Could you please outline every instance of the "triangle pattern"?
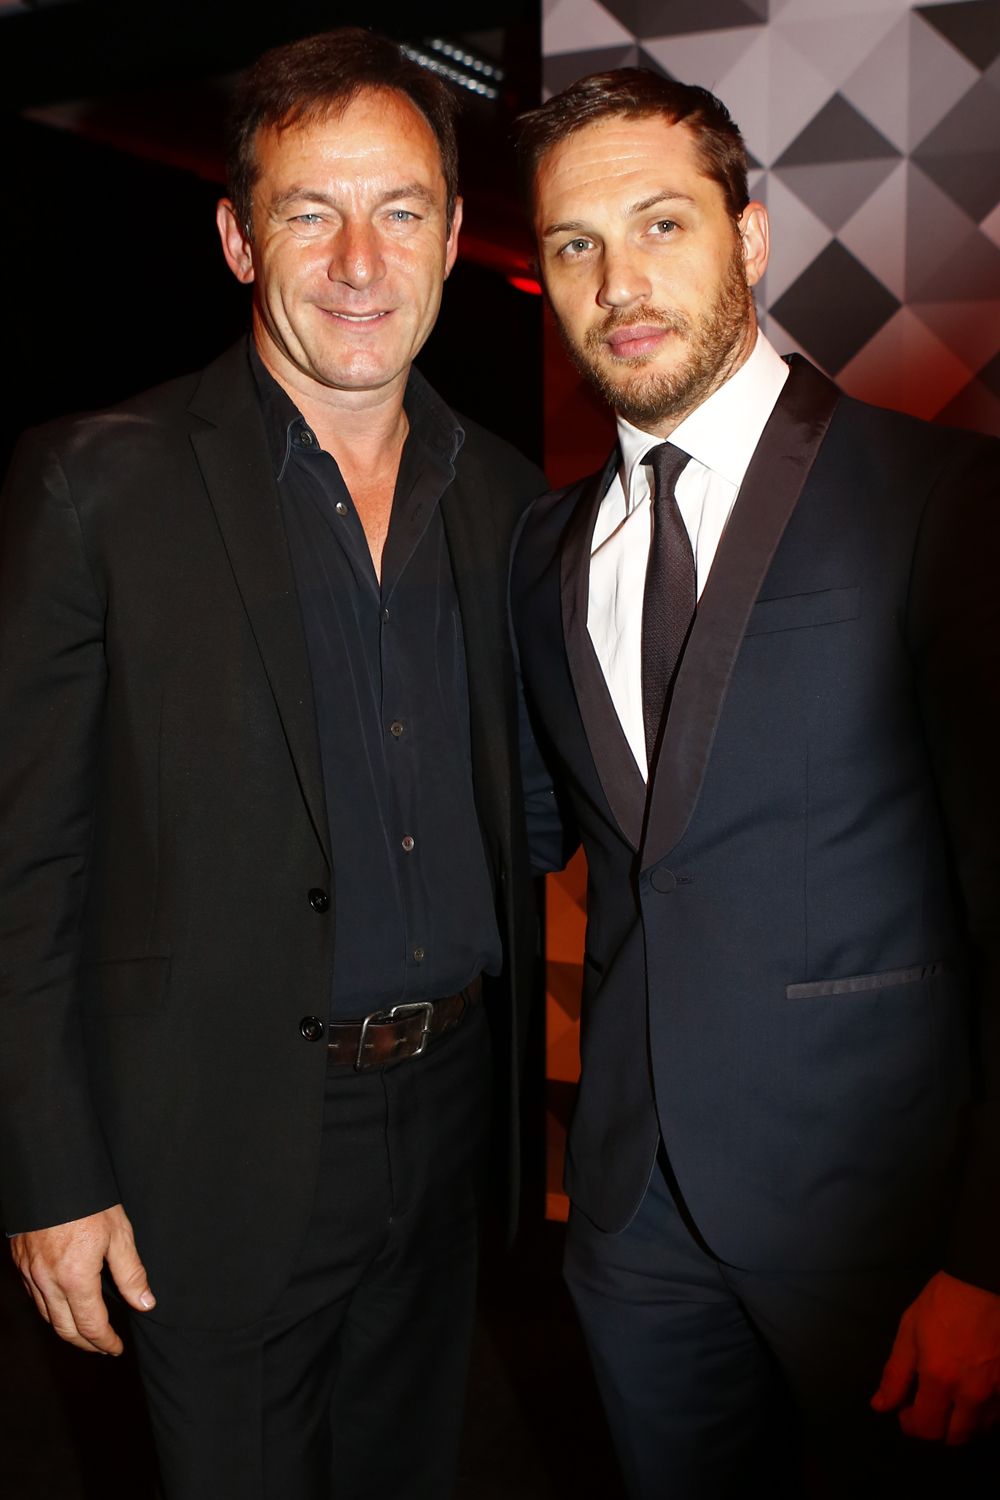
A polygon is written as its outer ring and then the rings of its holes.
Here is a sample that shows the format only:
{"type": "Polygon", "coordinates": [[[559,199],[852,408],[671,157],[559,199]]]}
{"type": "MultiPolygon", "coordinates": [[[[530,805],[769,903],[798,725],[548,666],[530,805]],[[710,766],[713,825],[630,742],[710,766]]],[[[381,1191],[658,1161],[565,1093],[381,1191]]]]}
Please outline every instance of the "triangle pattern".
{"type": "Polygon", "coordinates": [[[719,92],[719,82],[730,70],[743,64],[757,36],[755,31],[742,27],[676,36],[650,38],[643,41],[643,51],[674,79],[703,86],[715,93],[719,92]]]}
{"type": "Polygon", "coordinates": [[[983,233],[1000,247],[1000,200],[996,205],[981,223],[980,227],[983,233]]]}
{"type": "Polygon", "coordinates": [[[909,310],[973,371],[981,370],[996,353],[997,332],[1000,328],[1000,284],[995,301],[912,302],[909,310]]]}
{"type": "Polygon", "coordinates": [[[988,302],[995,297],[1000,283],[1000,249],[977,229],[922,283],[913,289],[913,300],[960,300],[973,299],[988,302]]]}
{"type": "Polygon", "coordinates": [[[815,353],[826,369],[837,372],[853,358],[899,308],[899,300],[837,241],[832,241],[773,305],[775,315],[794,337],[815,353]]]}
{"type": "Polygon", "coordinates": [[[808,166],[775,167],[772,171],[835,232],[874,194],[898,164],[898,157],[888,159],[827,162],[808,166]]]}
{"type": "Polygon", "coordinates": [[[917,6],[918,14],[934,27],[980,70],[984,70],[1000,56],[1000,7],[992,0],[960,0],[960,3],[917,6]]]}
{"type": "Polygon", "coordinates": [[[543,70],[544,89],[543,94],[546,99],[560,92],[578,79],[592,73],[618,68],[637,65],[639,50],[637,43],[626,46],[590,51],[559,54],[545,59],[543,70]]]}
{"type": "Polygon", "coordinates": [[[976,227],[973,221],[912,161],[907,167],[906,218],[906,292],[909,299],[922,297],[929,301],[932,294],[925,290],[934,274],[969,240],[976,227]]]}
{"type": "Polygon", "coordinates": [[[924,138],[912,153],[913,160],[919,163],[928,175],[977,220],[985,216],[1000,197],[1000,91],[981,78],[961,99],[929,135],[924,138]]]}
{"type": "Polygon", "coordinates": [[[771,248],[765,279],[758,295],[770,306],[793,284],[831,240],[828,228],[805,203],[784,185],[780,176],[769,173],[766,184],[766,202],[775,231],[772,235],[771,248]]]}
{"type": "Polygon", "coordinates": [[[631,33],[602,5],[595,0],[551,0],[547,0],[542,25],[543,54],[547,57],[560,54],[631,45],[635,40],[631,33]]]}
{"type": "Polygon", "coordinates": [[[641,37],[662,35],[664,30],[665,10],[669,13],[670,29],[675,34],[709,31],[728,27],[761,24],[760,0],[670,0],[666,7],[663,0],[605,0],[606,8],[635,35],[641,37]]]}
{"type": "Polygon", "coordinates": [[[908,308],[901,308],[838,374],[838,384],[849,395],[864,394],[863,399],[882,405],[904,410],[930,420],[967,384],[972,373],[908,308]]]}
{"type": "Polygon", "coordinates": [[[833,12],[832,6],[826,5],[823,16],[813,19],[788,19],[786,13],[771,24],[803,58],[807,59],[824,75],[831,87],[838,88],[870,55],[896,23],[894,13],[885,11],[846,16],[833,12]]]}
{"type": "Polygon", "coordinates": [[[784,152],[775,165],[779,167],[897,157],[900,153],[888,139],[865,119],[843,95],[837,93],[832,96],[784,152]]]}
{"type": "Polygon", "coordinates": [[[905,298],[906,276],[906,241],[905,237],[908,167],[904,161],[899,161],[878,191],[869,198],[841,228],[838,238],[901,302],[905,298]]]}
{"type": "Polygon", "coordinates": [[[823,75],[806,59],[802,58],[773,27],[759,29],[743,62],[729,70],[719,81],[718,93],[740,125],[748,145],[762,165],[769,166],[803,130],[830,95],[829,87],[823,75]]]}

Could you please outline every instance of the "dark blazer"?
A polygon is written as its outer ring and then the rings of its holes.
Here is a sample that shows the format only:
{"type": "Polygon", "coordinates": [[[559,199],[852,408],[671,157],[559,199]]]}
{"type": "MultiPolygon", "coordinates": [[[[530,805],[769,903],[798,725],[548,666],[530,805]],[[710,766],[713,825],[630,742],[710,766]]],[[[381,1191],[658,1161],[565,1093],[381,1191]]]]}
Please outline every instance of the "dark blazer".
{"type": "MultiPolygon", "coordinates": [[[[309,893],[331,887],[329,839],[307,654],[278,498],[244,343],[197,375],[177,380],[103,414],[53,423],[23,438],[5,490],[0,625],[0,826],[0,1196],[9,1232],[66,1221],[123,1201],[165,1322],[233,1326],[259,1318],[289,1277],[316,1184],[326,1052],[300,1033],[300,1018],[326,1012],[336,909],[316,910],[309,893]]],[[[499,906],[511,990],[522,993],[535,945],[517,767],[515,687],[507,637],[505,592],[511,531],[522,505],[544,487],[541,474],[504,443],[468,422],[454,480],[441,501],[466,639],[475,795],[499,906]]],[[[505,1088],[517,1095],[518,1029],[504,1012],[497,1027],[505,1088]]]]}
{"type": "Polygon", "coordinates": [[[569,1141],[567,1185],[573,1202],[604,1230],[622,1229],[641,1202],[661,1133],[686,1204],[705,1241],[724,1260],[748,1269],[836,1269],[940,1253],[953,1274],[1000,1290],[1000,879],[996,729],[1000,721],[1000,444],[845,400],[804,360],[797,359],[752,460],[696,615],[647,800],[586,629],[589,555],[596,510],[616,467],[534,503],[515,549],[511,603],[525,689],[537,732],[581,832],[589,867],[580,1093],[569,1141]]]}

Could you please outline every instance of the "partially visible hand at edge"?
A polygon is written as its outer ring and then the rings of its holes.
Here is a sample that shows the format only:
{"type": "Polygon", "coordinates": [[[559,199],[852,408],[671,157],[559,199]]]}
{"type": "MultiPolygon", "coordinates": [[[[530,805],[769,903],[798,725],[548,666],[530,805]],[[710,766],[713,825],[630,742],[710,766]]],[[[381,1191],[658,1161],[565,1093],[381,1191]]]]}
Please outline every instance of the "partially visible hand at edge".
{"type": "Polygon", "coordinates": [[[899,1425],[909,1436],[959,1445],[996,1423],[1000,1414],[1000,1296],[941,1272],[935,1274],[902,1316],[894,1345],[871,1405],[878,1412],[898,1411],[899,1425]]]}
{"type": "Polygon", "coordinates": [[[62,1224],[17,1235],[11,1240],[12,1255],[27,1289],[42,1316],[62,1339],[87,1351],[116,1355],[122,1353],[122,1341],[111,1325],[101,1289],[101,1272],[105,1261],[116,1287],[126,1302],[137,1311],[148,1311],[156,1304],[133,1238],[132,1228],[121,1203],[95,1214],[62,1224]]]}

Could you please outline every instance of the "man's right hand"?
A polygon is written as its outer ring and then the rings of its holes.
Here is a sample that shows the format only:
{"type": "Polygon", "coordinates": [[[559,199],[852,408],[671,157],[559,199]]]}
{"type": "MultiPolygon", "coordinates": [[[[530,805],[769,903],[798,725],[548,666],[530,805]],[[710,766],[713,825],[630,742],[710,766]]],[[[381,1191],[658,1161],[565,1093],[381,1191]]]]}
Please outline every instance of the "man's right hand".
{"type": "Polygon", "coordinates": [[[13,1259],[40,1313],[62,1339],[87,1351],[119,1355],[124,1345],[111,1324],[101,1290],[101,1272],[104,1261],[122,1298],[136,1311],[147,1311],[156,1305],[137,1251],[130,1222],[120,1204],[84,1218],[14,1236],[11,1241],[13,1259]]]}

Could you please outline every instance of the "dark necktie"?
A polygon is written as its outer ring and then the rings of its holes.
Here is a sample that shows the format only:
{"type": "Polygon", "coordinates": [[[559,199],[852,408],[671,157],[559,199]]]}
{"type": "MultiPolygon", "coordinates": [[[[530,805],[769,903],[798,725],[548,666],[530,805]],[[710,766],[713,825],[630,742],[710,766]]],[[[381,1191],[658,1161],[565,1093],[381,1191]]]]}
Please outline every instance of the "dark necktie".
{"type": "Polygon", "coordinates": [[[652,531],[643,602],[641,650],[642,703],[649,775],[651,779],[658,738],[679,662],[695,611],[697,595],[695,563],[689,536],[675,498],[675,485],[688,460],[688,455],[668,442],[649,451],[646,460],[652,468],[654,477],[652,531]]]}

